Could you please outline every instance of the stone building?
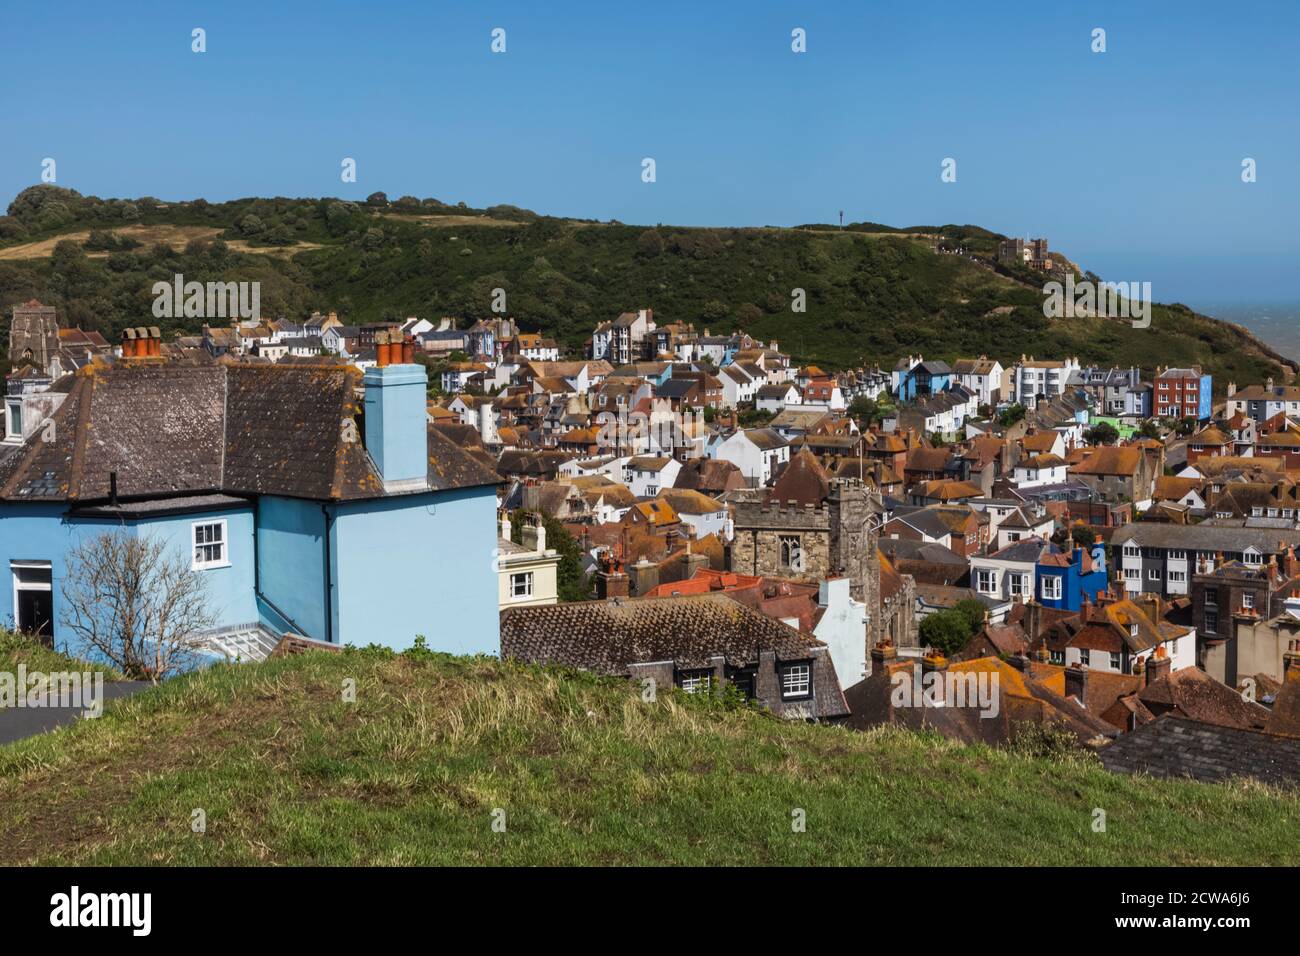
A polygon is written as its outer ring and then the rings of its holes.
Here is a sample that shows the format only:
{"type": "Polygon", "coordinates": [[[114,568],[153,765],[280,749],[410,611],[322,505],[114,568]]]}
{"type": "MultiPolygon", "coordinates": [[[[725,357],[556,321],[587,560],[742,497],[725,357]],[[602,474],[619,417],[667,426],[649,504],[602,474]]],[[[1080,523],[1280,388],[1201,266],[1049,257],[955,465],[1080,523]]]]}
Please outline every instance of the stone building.
{"type": "Polygon", "coordinates": [[[915,608],[913,579],[888,568],[888,596],[882,592],[882,557],[877,548],[883,516],[883,504],[877,491],[853,478],[829,479],[819,462],[805,450],[796,455],[772,488],[740,491],[733,498],[734,537],[728,552],[728,569],[744,574],[819,582],[835,574],[849,578],[851,596],[869,608],[864,645],[871,647],[885,634],[897,640],[897,646],[912,646],[916,640],[911,621],[915,608]]]}
{"type": "Polygon", "coordinates": [[[8,359],[15,367],[30,363],[42,371],[47,370],[60,345],[56,310],[54,306],[46,306],[34,299],[24,304],[14,306],[9,331],[8,359]]]}

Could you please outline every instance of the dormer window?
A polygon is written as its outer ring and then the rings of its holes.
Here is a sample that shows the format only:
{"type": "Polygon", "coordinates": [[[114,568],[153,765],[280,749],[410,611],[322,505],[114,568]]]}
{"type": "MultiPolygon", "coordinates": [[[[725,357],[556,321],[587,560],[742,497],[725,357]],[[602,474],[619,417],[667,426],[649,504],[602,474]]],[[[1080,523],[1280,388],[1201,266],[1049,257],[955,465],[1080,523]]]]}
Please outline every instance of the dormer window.
{"type": "Polygon", "coordinates": [[[781,670],[782,692],[783,699],[794,699],[805,698],[811,695],[811,666],[807,664],[793,664],[785,667],[781,670]]]}
{"type": "Polygon", "coordinates": [[[16,443],[21,442],[23,437],[22,416],[22,400],[14,400],[6,403],[6,408],[4,440],[8,443],[16,443]]]}

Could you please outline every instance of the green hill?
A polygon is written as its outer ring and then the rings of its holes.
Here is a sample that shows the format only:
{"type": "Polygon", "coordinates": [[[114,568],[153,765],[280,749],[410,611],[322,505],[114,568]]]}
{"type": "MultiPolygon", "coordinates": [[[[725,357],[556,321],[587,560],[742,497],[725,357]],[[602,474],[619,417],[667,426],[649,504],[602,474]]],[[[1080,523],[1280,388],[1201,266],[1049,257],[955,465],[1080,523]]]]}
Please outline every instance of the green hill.
{"type": "MultiPolygon", "coordinates": [[[[633,308],[653,307],[659,321],[688,321],[714,332],[742,329],[779,345],[799,358],[839,369],[864,363],[891,366],[900,355],[920,352],[933,359],[985,354],[1010,362],[1022,355],[1076,355],[1085,363],[1201,365],[1214,374],[1217,392],[1229,381],[1289,380],[1294,367],[1241,329],[1174,304],[1154,307],[1151,329],[1133,329],[1126,320],[1044,318],[1041,275],[1022,270],[996,272],[989,259],[999,237],[978,227],[950,225],[903,228],[860,222],[840,230],[819,224],[795,229],[647,227],[543,217],[511,205],[479,210],[429,199],[375,197],[362,205],[333,199],[244,199],[226,203],[101,200],[54,186],[37,186],[20,193],[0,220],[0,310],[34,297],[58,306],[68,322],[116,336],[126,325],[153,324],[151,285],[181,272],[187,279],[261,281],[263,313],[299,317],[313,309],[338,311],[351,323],[418,315],[475,319],[490,314],[493,288],[506,289],[508,311],[529,331],[545,331],[572,349],[580,349],[596,323],[633,308]],[[979,262],[934,250],[958,244],[984,258],[979,262]],[[793,289],[806,292],[807,312],[791,311],[793,289]]],[[[201,319],[164,321],[167,332],[196,331],[201,319]]]]}
{"type": "Polygon", "coordinates": [[[371,650],[314,654],[191,674],[107,707],[104,717],[0,749],[0,863],[155,864],[1078,864],[1182,865],[1295,864],[1300,812],[1297,798],[1251,784],[1211,785],[1110,776],[1091,757],[1035,756],[893,731],[867,732],[781,721],[763,713],[669,693],[650,704],[627,682],[477,659],[371,650]],[[1095,808],[1107,811],[1105,833],[1092,830],[1095,808]],[[196,809],[206,814],[205,833],[190,829],[196,809]],[[341,699],[346,680],[355,681],[355,704],[341,699]],[[797,810],[806,813],[803,833],[791,825],[797,810]]]}

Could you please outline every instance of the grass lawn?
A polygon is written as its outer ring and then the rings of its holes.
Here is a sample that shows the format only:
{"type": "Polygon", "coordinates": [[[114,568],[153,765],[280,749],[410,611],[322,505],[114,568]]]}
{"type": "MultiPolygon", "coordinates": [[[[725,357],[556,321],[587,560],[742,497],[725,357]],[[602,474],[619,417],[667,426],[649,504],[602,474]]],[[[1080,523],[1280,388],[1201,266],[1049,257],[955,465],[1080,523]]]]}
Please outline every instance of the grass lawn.
{"type": "Polygon", "coordinates": [[[101,864],[1142,864],[1165,865],[1294,864],[1300,861],[1300,798],[1253,784],[1212,785],[1111,776],[1090,757],[1037,757],[889,730],[870,733],[792,723],[671,693],[645,704],[632,684],[487,660],[353,650],[343,654],[311,653],[258,665],[221,666],[108,705],[104,717],[0,749],[0,863],[101,864]],[[1106,832],[1093,832],[1094,807],[1106,810],[1106,832]],[[206,832],[192,832],[193,812],[206,814],[206,832]],[[807,816],[804,833],[791,826],[796,809],[807,816]],[[355,703],[342,700],[348,680],[355,681],[355,703]],[[492,828],[496,810],[504,811],[504,833],[492,828]]]}
{"type": "Polygon", "coordinates": [[[86,671],[103,672],[106,681],[122,680],[122,675],[113,668],[103,665],[94,665],[48,648],[28,638],[0,627],[0,672],[15,672],[20,664],[25,666],[27,673],[38,672],[46,673],[67,671],[82,672],[86,671]]]}

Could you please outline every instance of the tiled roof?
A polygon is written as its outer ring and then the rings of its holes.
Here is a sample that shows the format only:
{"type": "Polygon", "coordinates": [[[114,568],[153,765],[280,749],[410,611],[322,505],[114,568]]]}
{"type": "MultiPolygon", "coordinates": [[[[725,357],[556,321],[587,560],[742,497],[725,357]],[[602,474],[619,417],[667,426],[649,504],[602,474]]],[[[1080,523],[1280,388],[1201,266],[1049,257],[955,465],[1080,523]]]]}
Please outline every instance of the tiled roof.
{"type": "Polygon", "coordinates": [[[757,663],[760,650],[773,650],[779,660],[806,660],[823,643],[719,593],[643,600],[586,601],[543,606],[510,608],[501,613],[501,655],[539,664],[563,665],[614,676],[628,675],[631,664],[671,660],[683,668],[706,667],[714,656],[723,655],[733,667],[757,663]]]}
{"type": "Polygon", "coordinates": [[[1300,740],[1262,732],[1206,723],[1170,714],[1142,725],[1116,739],[1100,752],[1102,763],[1109,771],[1121,773],[1140,773],[1169,778],[1188,777],[1203,781],[1221,781],[1233,778],[1252,778],[1280,786],[1300,784],[1300,740]]]}
{"type": "Polygon", "coordinates": [[[1116,475],[1131,476],[1136,473],[1142,457],[1142,449],[1130,446],[1102,446],[1092,450],[1081,462],[1070,468],[1073,475],[1116,475]]]}
{"type": "MultiPolygon", "coordinates": [[[[78,374],[69,396],[54,416],[56,441],[30,441],[24,452],[0,466],[0,498],[11,500],[91,500],[108,498],[110,475],[115,473],[120,497],[143,497],[217,491],[236,494],[273,494],[322,500],[383,497],[382,483],[361,441],[346,441],[340,423],[359,412],[355,390],[360,373],[342,366],[258,366],[217,364],[205,366],[154,365],[89,368],[78,374]]],[[[499,477],[435,430],[428,429],[430,486],[438,490],[498,483],[499,477]]]]}

